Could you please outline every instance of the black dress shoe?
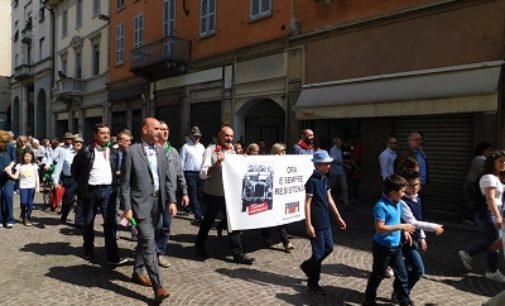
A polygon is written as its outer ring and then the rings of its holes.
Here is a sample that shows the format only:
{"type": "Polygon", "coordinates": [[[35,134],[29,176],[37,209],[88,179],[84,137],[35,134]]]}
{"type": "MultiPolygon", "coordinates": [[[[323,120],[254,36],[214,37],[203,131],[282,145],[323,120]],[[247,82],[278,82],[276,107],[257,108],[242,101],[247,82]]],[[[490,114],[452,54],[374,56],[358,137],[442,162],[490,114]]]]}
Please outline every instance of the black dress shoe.
{"type": "Polygon", "coordinates": [[[300,268],[304,273],[307,277],[308,279],[309,275],[309,269],[307,265],[307,263],[305,260],[301,265],[300,263],[300,268]]]}
{"type": "Polygon", "coordinates": [[[312,293],[316,295],[325,295],[326,293],[326,292],[323,288],[318,285],[307,285],[307,286],[312,293]]]}
{"type": "Polygon", "coordinates": [[[205,258],[203,259],[207,259],[208,257],[208,255],[204,246],[199,245],[195,245],[196,254],[200,257],[205,258]]]}
{"type": "Polygon", "coordinates": [[[241,254],[243,255],[234,256],[234,261],[235,263],[244,264],[250,265],[254,263],[255,259],[245,254],[241,254]]]}
{"type": "Polygon", "coordinates": [[[94,256],[93,252],[84,252],[83,257],[86,261],[87,260],[91,261],[93,258],[93,254],[94,256]]]}

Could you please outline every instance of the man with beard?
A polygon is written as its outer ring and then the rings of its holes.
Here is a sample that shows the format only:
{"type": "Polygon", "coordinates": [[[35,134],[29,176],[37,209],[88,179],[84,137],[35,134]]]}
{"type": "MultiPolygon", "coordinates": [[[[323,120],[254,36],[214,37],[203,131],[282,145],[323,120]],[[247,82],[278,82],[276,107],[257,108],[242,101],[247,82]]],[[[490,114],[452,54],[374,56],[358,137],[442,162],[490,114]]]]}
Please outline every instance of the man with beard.
{"type": "Polygon", "coordinates": [[[106,124],[100,123],[95,125],[94,130],[94,142],[79,151],[72,162],[71,171],[73,179],[76,181],[78,193],[78,205],[82,207],[83,215],[82,234],[83,238],[84,258],[92,261],[94,253],[94,222],[96,214],[99,208],[103,218],[104,224],[105,245],[107,260],[107,264],[115,266],[123,264],[128,260],[119,257],[118,248],[115,235],[117,226],[116,221],[116,208],[115,199],[116,195],[114,175],[116,171],[116,155],[111,153],[110,146],[110,129],[106,124]]]}
{"type": "Polygon", "coordinates": [[[302,131],[301,136],[302,137],[297,144],[294,145],[293,149],[293,153],[296,154],[313,154],[317,149],[314,145],[314,133],[311,129],[306,129],[302,131]]]}
{"type": "MultiPolygon", "coordinates": [[[[223,126],[218,135],[218,143],[210,145],[206,148],[200,173],[200,177],[205,180],[204,189],[204,202],[206,206],[206,211],[197,236],[195,244],[196,252],[200,257],[207,258],[207,253],[205,247],[209,231],[213,224],[216,217],[220,211],[226,217],[226,207],[222,177],[222,163],[225,162],[226,155],[231,154],[235,154],[232,143],[234,135],[234,131],[228,126],[223,126]]],[[[241,244],[240,235],[240,231],[234,231],[228,233],[229,246],[233,254],[234,262],[242,264],[252,264],[255,259],[246,255],[241,244]]]]}

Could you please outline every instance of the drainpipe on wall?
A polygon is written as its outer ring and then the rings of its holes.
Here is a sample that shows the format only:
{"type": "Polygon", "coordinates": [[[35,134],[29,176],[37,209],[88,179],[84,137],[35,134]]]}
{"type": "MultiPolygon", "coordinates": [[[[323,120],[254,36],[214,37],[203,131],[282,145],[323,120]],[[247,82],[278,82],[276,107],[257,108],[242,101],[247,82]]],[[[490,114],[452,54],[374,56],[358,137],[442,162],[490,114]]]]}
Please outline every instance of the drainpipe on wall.
{"type": "MultiPolygon", "coordinates": [[[[50,53],[51,63],[50,83],[49,97],[48,102],[46,106],[46,113],[53,113],[47,110],[52,110],[53,98],[53,90],[55,86],[55,80],[54,76],[55,70],[55,56],[54,58],[55,50],[55,39],[56,35],[55,30],[55,16],[53,8],[52,10],[44,1],[43,7],[49,11],[51,20],[51,26],[50,30],[51,34],[51,49],[50,53]]],[[[54,132],[54,116],[50,115],[52,117],[46,116],[46,118],[50,118],[46,124],[46,135],[51,135],[51,138],[55,137],[54,132]]]]}
{"type": "Polygon", "coordinates": [[[301,30],[300,26],[300,22],[298,18],[296,16],[296,11],[295,6],[296,0],[291,0],[290,20],[290,28],[289,35],[296,35],[300,34],[301,30]]]}
{"type": "Polygon", "coordinates": [[[503,148],[505,145],[505,66],[502,66],[499,83],[498,92],[497,105],[498,103],[497,112],[497,138],[496,140],[497,148],[503,148]]]}

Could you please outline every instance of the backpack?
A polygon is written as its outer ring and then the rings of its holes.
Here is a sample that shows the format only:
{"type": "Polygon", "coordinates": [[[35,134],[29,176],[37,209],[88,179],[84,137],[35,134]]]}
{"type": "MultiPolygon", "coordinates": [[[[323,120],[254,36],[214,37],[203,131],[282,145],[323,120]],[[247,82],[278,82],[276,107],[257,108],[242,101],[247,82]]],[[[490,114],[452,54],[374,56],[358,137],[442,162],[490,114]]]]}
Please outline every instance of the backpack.
{"type": "Polygon", "coordinates": [[[468,199],[466,206],[468,207],[469,211],[473,213],[479,210],[487,207],[487,202],[485,196],[481,192],[479,184],[480,178],[479,179],[475,181],[475,182],[468,186],[466,191],[468,199]]]}

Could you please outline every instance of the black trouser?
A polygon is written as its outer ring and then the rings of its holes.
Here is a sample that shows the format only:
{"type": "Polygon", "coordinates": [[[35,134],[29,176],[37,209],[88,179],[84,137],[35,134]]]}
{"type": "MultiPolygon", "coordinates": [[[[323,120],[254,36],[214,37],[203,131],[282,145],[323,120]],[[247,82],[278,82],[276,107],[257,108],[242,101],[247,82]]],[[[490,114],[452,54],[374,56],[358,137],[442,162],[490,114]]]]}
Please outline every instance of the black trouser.
{"type": "Polygon", "coordinates": [[[71,176],[62,176],[62,184],[65,189],[64,194],[62,198],[61,215],[61,222],[64,223],[66,222],[68,215],[72,206],[72,204],[76,195],[77,189],[77,185],[76,183],[71,176]]]}
{"type": "Polygon", "coordinates": [[[83,244],[85,254],[90,255],[93,253],[94,245],[94,220],[98,209],[100,209],[104,224],[104,231],[105,245],[107,260],[111,262],[119,262],[118,248],[115,234],[117,229],[116,218],[115,193],[111,185],[103,185],[93,186],[89,185],[86,195],[81,201],[83,209],[83,219],[82,234],[84,243],[83,244]]]}
{"type": "MultiPolygon", "coordinates": [[[[280,237],[281,241],[284,245],[287,245],[289,242],[289,236],[287,230],[286,225],[280,225],[273,228],[276,230],[280,237]]],[[[266,239],[268,239],[270,235],[270,232],[272,228],[263,228],[261,232],[261,236],[266,239]]]]}
{"type": "MultiPolygon", "coordinates": [[[[204,247],[208,237],[208,234],[213,224],[218,213],[221,211],[226,218],[226,209],[225,198],[222,196],[215,196],[207,194],[204,194],[204,202],[206,206],[206,210],[204,215],[203,220],[200,226],[195,243],[197,247],[204,247]]],[[[241,257],[244,253],[240,239],[240,231],[234,231],[228,233],[228,238],[229,246],[234,257],[241,257]]]]}

